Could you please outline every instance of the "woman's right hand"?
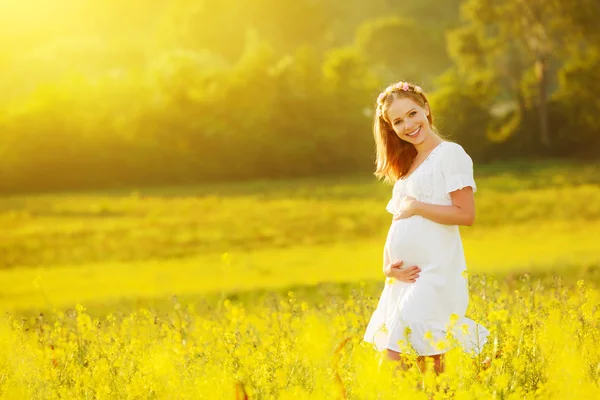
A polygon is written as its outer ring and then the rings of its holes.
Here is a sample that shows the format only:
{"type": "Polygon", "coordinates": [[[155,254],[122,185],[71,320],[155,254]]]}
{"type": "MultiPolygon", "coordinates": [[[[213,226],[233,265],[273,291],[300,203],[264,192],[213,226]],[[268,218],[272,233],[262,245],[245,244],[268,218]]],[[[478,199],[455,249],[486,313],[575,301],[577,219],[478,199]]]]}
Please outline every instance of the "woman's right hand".
{"type": "Polygon", "coordinates": [[[403,261],[398,261],[386,265],[385,269],[385,273],[386,277],[390,277],[394,278],[399,281],[407,283],[414,283],[419,276],[421,270],[418,266],[402,267],[404,263],[403,261]]]}

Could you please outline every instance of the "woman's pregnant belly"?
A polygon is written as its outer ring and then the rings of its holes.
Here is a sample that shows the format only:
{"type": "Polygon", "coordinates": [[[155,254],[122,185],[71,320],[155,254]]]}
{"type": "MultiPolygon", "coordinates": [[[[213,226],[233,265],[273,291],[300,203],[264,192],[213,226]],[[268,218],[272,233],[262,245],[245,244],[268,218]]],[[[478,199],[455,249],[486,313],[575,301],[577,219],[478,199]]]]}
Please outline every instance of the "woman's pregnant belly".
{"type": "Polygon", "coordinates": [[[405,266],[418,265],[422,269],[428,265],[435,264],[448,257],[448,253],[452,251],[453,243],[453,237],[457,234],[456,230],[457,226],[442,225],[419,216],[412,216],[412,217],[393,221],[388,234],[386,244],[388,254],[392,262],[399,261],[403,261],[405,266]]]}

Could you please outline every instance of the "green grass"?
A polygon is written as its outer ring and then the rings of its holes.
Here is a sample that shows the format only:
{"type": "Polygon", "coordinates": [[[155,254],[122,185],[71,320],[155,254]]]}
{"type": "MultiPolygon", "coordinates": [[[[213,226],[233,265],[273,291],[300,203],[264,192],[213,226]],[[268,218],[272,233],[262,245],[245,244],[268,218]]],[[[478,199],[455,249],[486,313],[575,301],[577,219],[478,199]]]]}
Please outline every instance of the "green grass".
{"type": "MultiPolygon", "coordinates": [[[[63,307],[79,302],[89,304],[168,295],[228,292],[261,288],[280,288],[294,285],[381,279],[381,252],[391,217],[384,209],[392,188],[370,178],[348,177],[195,186],[16,196],[0,198],[0,302],[2,309],[17,309],[63,307]]],[[[528,271],[581,269],[600,264],[600,250],[596,240],[600,235],[600,167],[593,165],[546,165],[535,168],[511,165],[505,168],[490,166],[478,169],[477,218],[475,226],[461,229],[470,271],[505,274],[528,271]]]]}
{"type": "MultiPolygon", "coordinates": [[[[384,238],[391,218],[384,208],[392,190],[388,186],[369,180],[347,178],[339,181],[300,180],[274,183],[271,191],[257,183],[224,186],[211,192],[205,187],[170,188],[117,194],[85,193],[1,198],[0,203],[0,255],[0,268],[44,266],[122,261],[164,260],[180,259],[205,254],[360,241],[384,238]]],[[[477,214],[476,230],[487,230],[497,227],[526,224],[544,224],[564,222],[575,226],[600,220],[600,186],[587,181],[573,186],[561,178],[542,178],[551,174],[541,169],[537,175],[485,176],[478,178],[479,190],[476,196],[477,214]],[[545,182],[545,186],[537,188],[539,181],[545,182]]]]}
{"type": "MultiPolygon", "coordinates": [[[[177,260],[153,260],[130,262],[105,262],[74,265],[11,269],[0,271],[0,281],[10,282],[0,297],[0,304],[6,309],[48,308],[69,306],[78,302],[84,304],[108,302],[115,303],[128,298],[146,298],[155,296],[186,295],[242,291],[247,290],[284,288],[300,284],[313,285],[323,282],[346,282],[382,280],[381,259],[382,242],[377,241],[359,241],[324,245],[300,246],[277,249],[233,252],[224,257],[218,254],[209,254],[177,260]]],[[[518,226],[487,231],[484,238],[470,234],[464,234],[464,243],[470,271],[474,273],[493,273],[501,275],[554,270],[567,274],[578,274],[582,268],[593,268],[600,264],[597,240],[600,235],[600,223],[586,224],[585,229],[576,229],[564,224],[539,226],[518,226]]]]}

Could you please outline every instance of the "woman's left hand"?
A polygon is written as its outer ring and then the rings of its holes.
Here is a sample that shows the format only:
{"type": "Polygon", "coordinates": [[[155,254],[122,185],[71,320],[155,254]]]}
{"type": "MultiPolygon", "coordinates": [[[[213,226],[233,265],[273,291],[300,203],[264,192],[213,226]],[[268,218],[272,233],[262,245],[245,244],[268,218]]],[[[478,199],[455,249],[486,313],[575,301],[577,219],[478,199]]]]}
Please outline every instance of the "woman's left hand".
{"type": "Polygon", "coordinates": [[[408,218],[416,215],[416,210],[419,203],[414,197],[408,196],[402,200],[400,207],[400,211],[393,216],[393,220],[398,220],[408,218]]]}

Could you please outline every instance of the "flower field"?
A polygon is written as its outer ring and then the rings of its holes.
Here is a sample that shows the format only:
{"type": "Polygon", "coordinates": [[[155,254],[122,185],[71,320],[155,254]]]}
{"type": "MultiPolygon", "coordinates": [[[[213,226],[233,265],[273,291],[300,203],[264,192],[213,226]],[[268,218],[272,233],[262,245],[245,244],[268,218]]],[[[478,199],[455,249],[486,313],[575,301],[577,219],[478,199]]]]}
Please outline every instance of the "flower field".
{"type": "Polygon", "coordinates": [[[382,288],[381,249],[390,217],[383,210],[390,188],[369,179],[283,181],[277,182],[4,197],[0,199],[0,309],[0,399],[37,399],[428,399],[521,399],[525,398],[584,399],[600,398],[600,192],[597,165],[559,167],[547,166],[525,171],[499,172],[491,168],[478,171],[477,224],[462,230],[470,273],[471,302],[468,316],[487,327],[493,335],[478,358],[453,349],[447,357],[445,374],[420,373],[415,365],[401,372],[361,339],[382,288]]]}

